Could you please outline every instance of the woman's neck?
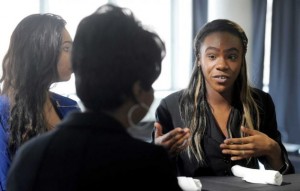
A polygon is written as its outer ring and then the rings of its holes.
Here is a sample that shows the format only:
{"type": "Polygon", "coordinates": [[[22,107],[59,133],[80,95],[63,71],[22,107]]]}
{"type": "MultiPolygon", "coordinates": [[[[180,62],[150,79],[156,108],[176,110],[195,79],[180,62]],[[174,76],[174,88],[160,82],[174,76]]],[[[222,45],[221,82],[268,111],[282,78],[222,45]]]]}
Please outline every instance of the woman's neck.
{"type": "Polygon", "coordinates": [[[128,128],[130,126],[128,121],[128,117],[127,115],[129,110],[132,105],[133,104],[130,104],[126,102],[116,109],[112,111],[103,111],[103,112],[112,117],[122,124],[125,128],[128,128]]]}
{"type": "Polygon", "coordinates": [[[212,108],[218,108],[222,110],[227,110],[231,108],[232,98],[232,93],[228,91],[223,93],[220,93],[210,89],[207,89],[207,92],[206,97],[207,101],[212,108]]]}
{"type": "Polygon", "coordinates": [[[219,92],[213,91],[207,91],[207,96],[206,94],[207,101],[209,105],[216,122],[217,125],[221,131],[224,136],[227,137],[229,136],[227,131],[227,127],[228,121],[230,114],[232,106],[231,105],[231,94],[220,94],[219,92]]]}

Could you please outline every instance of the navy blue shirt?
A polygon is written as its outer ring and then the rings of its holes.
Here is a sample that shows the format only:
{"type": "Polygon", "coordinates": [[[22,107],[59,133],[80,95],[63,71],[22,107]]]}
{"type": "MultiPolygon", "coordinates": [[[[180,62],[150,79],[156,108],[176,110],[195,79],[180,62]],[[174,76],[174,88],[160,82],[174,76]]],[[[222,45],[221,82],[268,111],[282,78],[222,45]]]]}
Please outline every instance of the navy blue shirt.
{"type": "MultiPolygon", "coordinates": [[[[1,97],[0,95],[0,191],[5,191],[6,189],[6,183],[7,173],[9,168],[11,164],[11,160],[9,156],[8,146],[9,132],[9,128],[7,123],[9,118],[9,100],[7,96],[2,95],[1,97]]],[[[51,97],[50,97],[52,104],[61,120],[62,119],[66,116],[67,112],[68,113],[75,110],[80,110],[76,101],[67,97],[54,93],[51,92],[51,97]]]]}

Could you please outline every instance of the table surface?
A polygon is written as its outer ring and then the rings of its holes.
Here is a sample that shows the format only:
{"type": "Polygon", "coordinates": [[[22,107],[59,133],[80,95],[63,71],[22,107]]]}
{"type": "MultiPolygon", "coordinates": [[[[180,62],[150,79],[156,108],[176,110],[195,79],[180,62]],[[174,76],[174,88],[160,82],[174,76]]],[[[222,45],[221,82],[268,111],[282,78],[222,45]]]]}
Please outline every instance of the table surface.
{"type": "Polygon", "coordinates": [[[239,177],[231,176],[218,177],[214,176],[206,177],[198,177],[195,179],[199,179],[202,185],[202,190],[200,191],[242,191],[240,190],[247,191],[300,191],[300,174],[291,174],[289,175],[284,175],[283,177],[283,181],[281,186],[265,184],[259,184],[249,183],[243,180],[239,177]]]}

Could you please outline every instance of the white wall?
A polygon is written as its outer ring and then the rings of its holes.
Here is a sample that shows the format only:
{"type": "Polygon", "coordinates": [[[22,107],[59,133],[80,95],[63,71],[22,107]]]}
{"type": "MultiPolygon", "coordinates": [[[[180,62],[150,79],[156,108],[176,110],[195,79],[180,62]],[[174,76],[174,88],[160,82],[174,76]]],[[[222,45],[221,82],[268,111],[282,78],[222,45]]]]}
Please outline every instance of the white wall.
{"type": "Polygon", "coordinates": [[[1,28],[0,37],[0,76],[2,76],[2,60],[8,49],[11,34],[17,25],[21,20],[22,19],[30,14],[39,12],[39,0],[28,0],[24,1],[20,0],[8,0],[6,1],[0,1],[0,24],[1,28]]]}

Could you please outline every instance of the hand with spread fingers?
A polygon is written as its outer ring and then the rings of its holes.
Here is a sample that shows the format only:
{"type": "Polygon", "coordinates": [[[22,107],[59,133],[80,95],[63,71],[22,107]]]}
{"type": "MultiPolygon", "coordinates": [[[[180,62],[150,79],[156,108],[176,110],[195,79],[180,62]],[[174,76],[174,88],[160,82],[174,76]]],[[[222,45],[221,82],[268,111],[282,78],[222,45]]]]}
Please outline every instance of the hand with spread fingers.
{"type": "Polygon", "coordinates": [[[223,154],[232,155],[230,160],[234,161],[254,157],[266,156],[269,163],[272,166],[279,169],[283,164],[282,158],[280,154],[281,153],[281,149],[277,142],[272,139],[265,134],[259,131],[246,128],[242,126],[240,131],[247,136],[240,138],[235,138],[225,139],[224,142],[220,146],[223,154]]]}
{"type": "Polygon", "coordinates": [[[154,127],[155,125],[155,144],[164,146],[169,152],[171,156],[175,156],[178,154],[187,147],[188,143],[188,140],[190,136],[190,132],[188,128],[181,128],[179,127],[175,128],[171,131],[165,134],[161,133],[163,132],[163,128],[160,123],[156,122],[155,121],[154,127]]]}

